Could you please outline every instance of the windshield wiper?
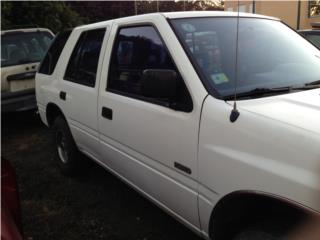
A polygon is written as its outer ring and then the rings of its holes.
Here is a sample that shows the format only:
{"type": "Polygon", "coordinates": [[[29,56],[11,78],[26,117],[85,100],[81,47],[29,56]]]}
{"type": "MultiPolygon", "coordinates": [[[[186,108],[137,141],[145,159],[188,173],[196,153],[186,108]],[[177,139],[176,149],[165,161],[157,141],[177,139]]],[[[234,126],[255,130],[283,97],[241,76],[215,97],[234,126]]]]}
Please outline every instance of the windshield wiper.
{"type": "MultiPolygon", "coordinates": [[[[320,84],[320,79],[319,81],[315,81],[301,86],[300,85],[296,86],[291,86],[275,88],[256,88],[250,91],[237,93],[237,98],[257,97],[267,95],[286,93],[293,91],[297,91],[310,90],[316,88],[318,88],[320,84]]],[[[228,95],[223,99],[228,100],[233,100],[234,98],[234,94],[230,94],[232,95],[228,95]]]]}
{"type": "Polygon", "coordinates": [[[320,85],[320,80],[318,80],[308,83],[306,83],[305,86],[318,85],[320,85]]]}
{"type": "MultiPolygon", "coordinates": [[[[289,92],[292,90],[296,90],[289,87],[282,87],[280,88],[256,88],[252,90],[245,92],[237,93],[237,98],[249,97],[253,97],[262,96],[268,94],[273,94],[289,92]]],[[[233,94],[225,97],[225,100],[230,100],[234,99],[234,94],[233,94]]]]}

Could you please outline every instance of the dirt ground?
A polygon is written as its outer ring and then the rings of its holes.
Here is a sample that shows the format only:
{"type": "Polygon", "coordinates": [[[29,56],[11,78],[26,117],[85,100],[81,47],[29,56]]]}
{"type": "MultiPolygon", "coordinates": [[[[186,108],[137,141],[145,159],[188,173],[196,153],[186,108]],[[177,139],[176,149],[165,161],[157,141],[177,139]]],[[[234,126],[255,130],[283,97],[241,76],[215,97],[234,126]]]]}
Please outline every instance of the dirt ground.
{"type": "Polygon", "coordinates": [[[83,176],[75,178],[68,178],[61,175],[53,159],[54,151],[49,131],[41,122],[37,115],[32,112],[21,113],[9,114],[1,116],[2,133],[1,154],[12,163],[17,172],[22,208],[22,217],[25,239],[32,240],[61,240],[65,239],[72,240],[86,239],[131,240],[201,240],[197,236],[119,180],[94,163],[83,176]]]}

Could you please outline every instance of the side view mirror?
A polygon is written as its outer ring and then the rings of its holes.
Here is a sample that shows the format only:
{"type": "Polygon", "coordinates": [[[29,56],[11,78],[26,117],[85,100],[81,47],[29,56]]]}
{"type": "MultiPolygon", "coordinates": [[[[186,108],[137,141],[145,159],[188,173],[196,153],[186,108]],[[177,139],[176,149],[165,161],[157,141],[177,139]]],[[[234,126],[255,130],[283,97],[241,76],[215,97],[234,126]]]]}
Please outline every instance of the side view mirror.
{"type": "Polygon", "coordinates": [[[149,97],[157,99],[165,99],[169,101],[169,103],[173,100],[174,100],[176,94],[177,88],[178,79],[177,74],[174,70],[160,69],[147,69],[143,71],[142,82],[142,93],[145,97],[149,97]]]}

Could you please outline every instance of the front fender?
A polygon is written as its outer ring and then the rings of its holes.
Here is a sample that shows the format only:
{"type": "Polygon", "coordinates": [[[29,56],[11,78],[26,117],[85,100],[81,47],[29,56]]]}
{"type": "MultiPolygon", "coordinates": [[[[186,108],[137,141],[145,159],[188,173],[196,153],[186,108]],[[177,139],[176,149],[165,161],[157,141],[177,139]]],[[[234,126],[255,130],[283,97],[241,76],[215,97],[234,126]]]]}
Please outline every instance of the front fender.
{"type": "MultiPolygon", "coordinates": [[[[236,122],[231,123],[229,117],[233,106],[209,96],[204,104],[201,121],[199,145],[199,181],[201,185],[199,189],[200,197],[214,206],[221,197],[239,190],[246,190],[263,192],[288,199],[320,212],[320,156],[319,152],[320,136],[311,132],[307,132],[302,129],[244,110],[240,110],[240,116],[236,122]]],[[[207,226],[207,219],[203,224],[207,226]]]]}

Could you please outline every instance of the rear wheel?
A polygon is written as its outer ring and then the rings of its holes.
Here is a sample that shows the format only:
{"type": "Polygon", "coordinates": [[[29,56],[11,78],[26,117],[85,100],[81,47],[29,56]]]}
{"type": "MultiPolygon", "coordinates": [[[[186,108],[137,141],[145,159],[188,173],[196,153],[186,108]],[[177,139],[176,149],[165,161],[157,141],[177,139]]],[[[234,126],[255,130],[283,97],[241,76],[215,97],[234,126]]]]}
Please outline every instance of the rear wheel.
{"type": "Polygon", "coordinates": [[[67,123],[65,119],[61,116],[58,116],[54,121],[53,125],[55,145],[56,149],[56,154],[55,158],[63,174],[69,176],[74,176],[80,171],[83,164],[83,157],[80,153],[75,143],[67,123]]]}

